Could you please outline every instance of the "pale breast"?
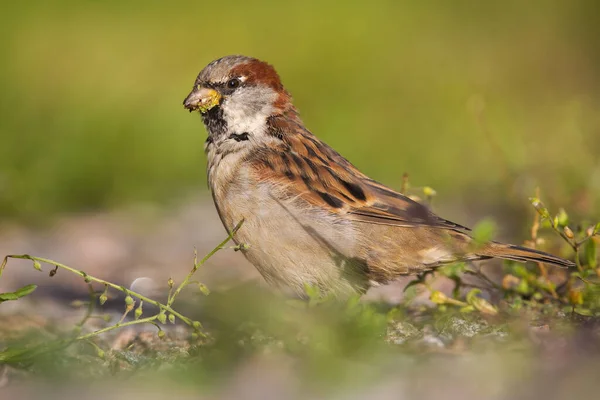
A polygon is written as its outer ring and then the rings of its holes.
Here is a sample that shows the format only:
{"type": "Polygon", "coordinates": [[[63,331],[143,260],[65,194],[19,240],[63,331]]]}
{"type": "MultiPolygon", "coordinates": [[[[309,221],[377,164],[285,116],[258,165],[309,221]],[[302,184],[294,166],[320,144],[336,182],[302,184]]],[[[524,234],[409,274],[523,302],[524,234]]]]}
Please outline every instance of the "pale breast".
{"type": "Polygon", "coordinates": [[[210,180],[216,207],[226,228],[230,231],[242,218],[244,222],[234,241],[248,245],[248,249],[243,251],[248,260],[255,266],[268,282],[283,287],[288,287],[301,295],[304,291],[304,284],[315,285],[325,290],[334,290],[339,293],[352,293],[365,290],[367,284],[364,262],[355,257],[364,241],[360,234],[350,222],[319,208],[312,207],[304,203],[297,197],[292,197],[280,187],[275,187],[271,184],[259,181],[248,167],[241,165],[234,171],[221,171],[216,169],[210,180]]]}

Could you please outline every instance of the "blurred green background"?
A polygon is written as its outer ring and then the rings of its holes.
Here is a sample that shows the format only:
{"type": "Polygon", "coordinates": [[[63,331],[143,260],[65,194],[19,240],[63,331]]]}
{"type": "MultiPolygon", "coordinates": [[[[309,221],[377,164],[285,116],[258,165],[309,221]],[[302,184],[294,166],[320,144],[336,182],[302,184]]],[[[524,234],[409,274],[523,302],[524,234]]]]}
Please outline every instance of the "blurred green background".
{"type": "MultiPolygon", "coordinates": [[[[433,207],[447,218],[467,225],[491,214],[514,244],[527,235],[534,211],[527,200],[540,187],[543,200],[554,213],[562,205],[577,222],[581,217],[597,223],[600,213],[600,1],[355,1],[309,0],[293,2],[257,1],[50,1],[32,0],[25,2],[2,2],[0,9],[0,229],[0,253],[29,253],[51,258],[128,287],[140,277],[150,277],[163,289],[168,275],[179,282],[189,269],[194,245],[203,256],[225,236],[206,190],[203,145],[206,135],[198,115],[188,113],[181,105],[197,74],[210,60],[236,52],[265,60],[275,65],[309,128],[372,177],[398,189],[407,171],[414,186],[431,186],[439,192],[433,207]],[[155,225],[123,216],[150,203],[168,215],[155,225]],[[53,235],[38,234],[37,225],[65,217],[66,222],[50,224],[53,235]]],[[[553,345],[543,329],[523,330],[523,337],[548,351],[531,350],[517,335],[506,341],[504,324],[453,317],[452,310],[406,324],[384,322],[384,309],[311,309],[303,319],[250,291],[225,291],[222,282],[257,272],[232,251],[219,252],[198,275],[215,292],[192,308],[221,341],[189,357],[182,352],[167,377],[197,385],[239,368],[251,370],[240,394],[259,388],[295,388],[296,379],[278,386],[275,371],[294,375],[285,358],[266,365],[257,354],[291,353],[308,379],[298,387],[310,389],[316,378],[346,383],[352,395],[356,386],[384,374],[401,387],[392,394],[431,390],[432,395],[416,398],[490,398],[490,393],[519,393],[523,385],[550,398],[576,398],[597,383],[598,336],[579,332],[568,348],[561,337],[553,345]],[[469,343],[477,357],[447,358],[465,344],[454,337],[474,337],[469,343]],[[443,359],[429,356],[444,338],[443,359]],[[383,346],[382,335],[396,344],[393,348],[383,346]],[[491,348],[490,340],[507,345],[491,348]]],[[[81,278],[61,275],[53,281],[31,268],[17,270],[12,261],[1,282],[8,291],[33,282],[40,285],[32,308],[71,329],[70,320],[42,295],[66,298],[88,296],[81,278]]],[[[120,389],[107,364],[72,362],[66,352],[48,364],[48,376],[66,369],[96,378],[110,375],[112,380],[97,393],[120,389]]],[[[163,349],[138,365],[161,365],[160,377],[165,380],[163,349]]],[[[156,378],[157,392],[181,389],[156,378]]],[[[396,285],[387,294],[390,299],[402,290],[396,285]]],[[[103,347],[111,348],[113,338],[108,336],[103,347]]],[[[411,320],[409,315],[397,315],[398,321],[411,320]]],[[[4,325],[20,325],[7,317],[4,325]]]]}
{"type": "Polygon", "coordinates": [[[151,202],[165,207],[206,189],[202,146],[206,135],[198,116],[186,113],[181,104],[199,70],[214,59],[234,52],[258,57],[275,65],[309,128],[372,177],[398,188],[404,171],[410,173],[412,184],[434,186],[442,198],[439,203],[454,203],[468,209],[525,211],[528,197],[539,184],[548,205],[565,205],[574,213],[597,216],[600,188],[600,7],[593,1],[498,2],[434,1],[311,1],[278,3],[271,1],[145,1],[37,1],[4,3],[0,15],[0,214],[3,219],[30,223],[67,212],[110,209],[151,202]]]}

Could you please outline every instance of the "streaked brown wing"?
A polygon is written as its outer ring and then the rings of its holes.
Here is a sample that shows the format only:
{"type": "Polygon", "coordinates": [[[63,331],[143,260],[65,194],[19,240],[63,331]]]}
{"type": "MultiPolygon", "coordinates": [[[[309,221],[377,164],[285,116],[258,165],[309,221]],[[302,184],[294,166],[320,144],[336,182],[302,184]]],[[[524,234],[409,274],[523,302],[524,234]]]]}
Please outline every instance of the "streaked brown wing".
{"type": "Polygon", "coordinates": [[[426,206],[413,200],[374,181],[371,181],[365,184],[376,193],[375,200],[372,204],[367,204],[349,211],[357,220],[367,222],[386,225],[407,226],[423,225],[432,226],[468,231],[471,229],[439,217],[431,212],[426,206]]]}
{"type": "Polygon", "coordinates": [[[276,149],[265,150],[256,155],[252,161],[262,179],[280,182],[280,186],[286,188],[289,197],[299,198],[310,204],[329,210],[333,213],[346,214],[353,219],[360,222],[408,227],[425,225],[451,229],[468,230],[467,228],[436,216],[425,206],[387,187],[372,180],[358,170],[349,162],[294,121],[286,120],[271,121],[271,134],[281,141],[276,149]]]}

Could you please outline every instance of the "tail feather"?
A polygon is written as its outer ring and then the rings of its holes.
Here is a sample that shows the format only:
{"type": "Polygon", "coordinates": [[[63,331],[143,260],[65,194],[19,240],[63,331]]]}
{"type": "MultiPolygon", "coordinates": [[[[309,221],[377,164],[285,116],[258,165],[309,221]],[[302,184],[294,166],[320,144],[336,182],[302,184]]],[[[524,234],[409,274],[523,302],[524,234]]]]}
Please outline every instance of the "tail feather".
{"type": "Polygon", "coordinates": [[[538,250],[520,246],[491,242],[482,249],[477,252],[477,255],[483,257],[491,257],[523,262],[528,262],[526,261],[547,263],[563,267],[574,267],[577,265],[573,262],[538,250]]]}

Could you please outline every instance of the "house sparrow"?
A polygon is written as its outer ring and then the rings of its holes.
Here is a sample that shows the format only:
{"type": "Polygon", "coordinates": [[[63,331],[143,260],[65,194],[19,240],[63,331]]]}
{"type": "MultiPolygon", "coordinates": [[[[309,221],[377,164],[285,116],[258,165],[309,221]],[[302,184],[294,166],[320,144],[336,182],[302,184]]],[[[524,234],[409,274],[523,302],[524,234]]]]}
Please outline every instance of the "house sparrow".
{"type": "Polygon", "coordinates": [[[242,225],[233,238],[245,256],[269,283],[303,294],[307,284],[341,295],[365,292],[371,285],[388,282],[403,275],[420,273],[447,263],[487,259],[494,257],[523,262],[527,261],[542,262],[571,267],[574,263],[543,252],[518,246],[491,242],[477,246],[465,227],[436,216],[425,206],[369,178],[334,150],[316,137],[306,128],[274,68],[267,63],[250,57],[235,55],[221,58],[210,63],[199,73],[191,92],[183,102],[188,111],[199,111],[208,132],[205,148],[208,161],[208,181],[219,216],[229,233],[242,220],[242,225]]]}

